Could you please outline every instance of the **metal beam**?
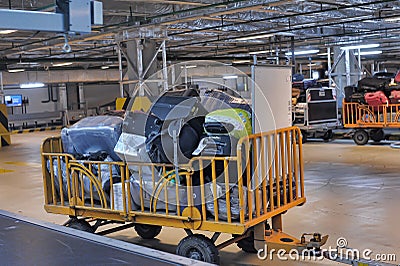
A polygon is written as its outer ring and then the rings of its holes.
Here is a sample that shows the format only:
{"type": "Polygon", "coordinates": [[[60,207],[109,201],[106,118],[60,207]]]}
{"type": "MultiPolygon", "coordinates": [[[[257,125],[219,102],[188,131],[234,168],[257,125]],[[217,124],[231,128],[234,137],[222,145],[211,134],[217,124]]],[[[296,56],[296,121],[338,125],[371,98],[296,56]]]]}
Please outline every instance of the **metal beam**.
{"type": "Polygon", "coordinates": [[[3,72],[3,85],[17,85],[21,83],[38,82],[42,82],[46,84],[67,83],[77,83],[100,82],[112,82],[119,83],[119,71],[116,69],[109,69],[107,70],[74,70],[52,71],[29,71],[14,73],[3,72]]]}
{"type": "Polygon", "coordinates": [[[32,11],[13,10],[5,9],[0,9],[0,29],[26,30],[29,31],[39,31],[60,32],[64,32],[65,28],[64,21],[64,15],[60,13],[55,13],[32,11]]]}

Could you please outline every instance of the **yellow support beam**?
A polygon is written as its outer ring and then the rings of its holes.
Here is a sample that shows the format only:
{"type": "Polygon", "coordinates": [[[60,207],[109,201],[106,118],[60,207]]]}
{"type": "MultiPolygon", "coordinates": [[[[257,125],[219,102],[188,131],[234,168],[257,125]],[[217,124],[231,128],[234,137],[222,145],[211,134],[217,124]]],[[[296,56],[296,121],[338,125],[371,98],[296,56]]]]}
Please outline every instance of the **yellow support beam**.
{"type": "MultiPolygon", "coordinates": [[[[134,102],[132,106],[131,111],[140,111],[147,112],[150,108],[152,103],[148,97],[144,96],[137,96],[136,98],[135,96],[134,102]]],[[[117,98],[116,101],[116,110],[126,110],[126,109],[128,105],[128,98],[117,98]]]]}

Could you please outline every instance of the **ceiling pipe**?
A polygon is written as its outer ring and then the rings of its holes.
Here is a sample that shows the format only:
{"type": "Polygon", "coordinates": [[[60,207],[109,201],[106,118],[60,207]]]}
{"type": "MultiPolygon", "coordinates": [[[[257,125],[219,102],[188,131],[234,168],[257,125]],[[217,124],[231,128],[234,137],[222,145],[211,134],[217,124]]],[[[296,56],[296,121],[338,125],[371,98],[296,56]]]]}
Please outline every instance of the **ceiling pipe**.
{"type": "MultiPolygon", "coordinates": [[[[55,43],[50,43],[39,48],[37,47],[30,47],[29,44],[21,46],[17,46],[16,48],[11,48],[0,51],[0,54],[8,55],[22,53],[23,51],[15,51],[17,49],[22,49],[25,51],[34,50],[38,50],[47,49],[55,45],[60,44],[60,42],[53,42],[55,43]],[[7,53],[7,51],[13,51],[15,52],[7,53]]],[[[311,15],[317,12],[313,11],[311,12],[306,12],[294,15],[286,15],[277,17],[261,19],[235,23],[231,23],[223,25],[216,27],[208,27],[199,30],[206,30],[214,28],[226,27],[236,25],[240,25],[249,23],[260,22],[271,19],[288,18],[294,16],[298,16],[311,15]]],[[[126,23],[116,24],[119,26],[118,28],[105,33],[99,34],[90,34],[84,38],[80,37],[70,39],[70,43],[81,41],[85,41],[93,40],[107,36],[111,36],[116,32],[122,30],[121,26],[130,25],[126,23]]],[[[395,0],[381,0],[368,3],[364,3],[348,6],[341,6],[337,8],[332,8],[323,10],[317,13],[341,10],[357,7],[367,6],[382,3],[392,2],[395,0]]],[[[194,10],[208,8],[217,6],[225,4],[230,4],[240,2],[244,2],[244,0],[238,0],[234,1],[228,1],[216,4],[214,4],[202,7],[198,7],[190,9],[186,9],[185,12],[188,12],[194,10]]],[[[145,25],[135,25],[126,28],[135,28],[144,26],[145,25]]],[[[155,25],[160,23],[150,23],[145,26],[155,25]]],[[[161,15],[166,16],[171,15],[171,13],[161,15]]],[[[181,18],[174,20],[174,21],[178,22],[181,18]]],[[[176,12],[181,13],[181,10],[176,12]]],[[[155,16],[154,18],[159,16],[155,16]]]]}

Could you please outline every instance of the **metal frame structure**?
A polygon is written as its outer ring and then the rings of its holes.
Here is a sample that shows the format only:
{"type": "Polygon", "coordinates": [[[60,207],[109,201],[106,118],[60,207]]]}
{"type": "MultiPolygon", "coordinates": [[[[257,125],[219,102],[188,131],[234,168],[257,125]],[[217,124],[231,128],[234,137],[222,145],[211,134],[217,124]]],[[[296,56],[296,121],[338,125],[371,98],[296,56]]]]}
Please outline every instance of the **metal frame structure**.
{"type": "Polygon", "coordinates": [[[125,97],[124,92],[124,84],[137,84],[134,88],[129,90],[129,96],[131,97],[138,92],[140,96],[144,96],[144,82],[162,82],[164,90],[168,90],[168,82],[166,46],[167,34],[166,29],[158,27],[146,27],[148,28],[143,28],[137,31],[124,31],[115,35],[115,41],[117,45],[120,92],[120,97],[125,97]],[[162,74],[163,76],[161,80],[157,79],[150,80],[144,77],[148,75],[151,65],[156,62],[157,56],[161,52],[162,56],[162,74]],[[158,48],[155,50],[151,60],[146,66],[143,58],[143,54],[145,47],[141,44],[147,40],[152,40],[161,42],[158,48]],[[128,65],[127,67],[134,71],[138,79],[125,78],[127,71],[123,69],[122,55],[124,56],[128,65]],[[136,51],[130,51],[122,46],[124,45],[122,44],[130,41],[134,41],[136,45],[136,51]]]}
{"type": "Polygon", "coordinates": [[[337,99],[334,93],[336,89],[332,88],[311,88],[306,90],[306,103],[296,103],[303,106],[293,106],[293,125],[298,127],[302,130],[303,134],[303,140],[305,141],[308,134],[315,134],[317,133],[322,134],[322,137],[327,140],[333,137],[332,130],[336,128],[339,124],[337,104],[337,99]],[[315,104],[323,104],[325,103],[328,105],[335,104],[334,112],[334,117],[324,119],[316,120],[310,120],[310,110],[309,106],[315,104]],[[325,90],[332,90],[332,99],[328,100],[312,100],[310,92],[313,91],[320,91],[322,90],[325,94],[325,90]],[[297,122],[297,118],[303,121],[303,123],[297,122]]]}

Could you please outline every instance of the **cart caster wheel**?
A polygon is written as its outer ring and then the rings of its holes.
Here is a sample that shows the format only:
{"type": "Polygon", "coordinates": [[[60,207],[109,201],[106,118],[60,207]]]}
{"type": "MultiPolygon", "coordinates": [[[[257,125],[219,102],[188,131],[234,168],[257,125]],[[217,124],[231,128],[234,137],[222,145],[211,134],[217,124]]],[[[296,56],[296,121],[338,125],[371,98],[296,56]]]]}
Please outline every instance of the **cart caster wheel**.
{"type": "Polygon", "coordinates": [[[146,239],[152,239],[156,237],[161,232],[162,228],[163,227],[155,225],[139,224],[135,224],[135,226],[134,228],[137,233],[141,238],[146,239]]]}
{"type": "Polygon", "coordinates": [[[77,220],[72,220],[68,225],[67,223],[67,227],[73,228],[78,230],[87,232],[92,233],[96,232],[95,231],[95,230],[86,220],[80,219],[75,219],[77,220]]]}
{"type": "Polygon", "coordinates": [[[375,142],[379,142],[384,139],[384,131],[381,129],[372,129],[370,132],[370,138],[375,142]]]}
{"type": "Polygon", "coordinates": [[[303,130],[302,131],[301,129],[302,140],[302,144],[303,144],[307,142],[307,134],[308,136],[307,131],[303,130]]]}
{"type": "Polygon", "coordinates": [[[257,253],[257,251],[254,246],[254,232],[252,231],[250,235],[250,236],[247,237],[238,241],[237,244],[238,247],[245,252],[250,253],[257,253]]]}
{"type": "Polygon", "coordinates": [[[328,130],[327,133],[326,131],[322,138],[324,141],[328,141],[333,138],[334,135],[332,130],[328,130]]]}
{"type": "Polygon", "coordinates": [[[358,145],[363,145],[367,144],[367,143],[369,139],[368,133],[364,130],[357,130],[354,134],[353,138],[354,142],[358,145]]]}
{"type": "Polygon", "coordinates": [[[181,240],[177,247],[176,254],[196,260],[202,261],[210,263],[219,264],[219,254],[218,250],[214,244],[210,239],[203,235],[199,234],[194,234],[188,236],[181,240]]]}

